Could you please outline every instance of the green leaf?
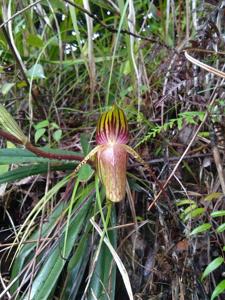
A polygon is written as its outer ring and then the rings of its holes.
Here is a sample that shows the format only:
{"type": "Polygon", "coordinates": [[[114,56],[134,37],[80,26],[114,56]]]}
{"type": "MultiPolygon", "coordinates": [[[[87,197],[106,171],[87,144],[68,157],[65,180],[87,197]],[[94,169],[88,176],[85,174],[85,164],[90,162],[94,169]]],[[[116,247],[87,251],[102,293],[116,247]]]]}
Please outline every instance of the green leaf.
{"type": "Polygon", "coordinates": [[[29,34],[26,40],[26,42],[30,45],[34,47],[41,48],[44,46],[44,43],[40,36],[32,34],[29,34]]]}
{"type": "MultiPolygon", "coordinates": [[[[14,261],[11,276],[11,281],[15,278],[17,277],[18,279],[18,275],[22,269],[23,266],[25,261],[36,246],[36,243],[28,243],[24,245],[19,254],[14,261]]],[[[52,229],[52,227],[60,215],[61,215],[64,208],[64,204],[62,203],[57,206],[49,217],[47,221],[43,224],[42,231],[42,235],[43,237],[47,235],[52,229]]],[[[38,230],[30,236],[29,240],[33,241],[37,239],[40,233],[38,230]]],[[[17,280],[10,290],[12,294],[15,292],[19,285],[19,280],[17,280]]]]}
{"type": "MultiPolygon", "coordinates": [[[[91,280],[89,291],[90,294],[88,298],[89,299],[113,300],[115,296],[114,294],[115,292],[116,270],[113,257],[108,247],[104,243],[101,248],[96,267],[91,280]],[[91,295],[95,295],[95,298],[91,295]]],[[[108,232],[109,239],[113,248],[116,248],[117,240],[116,230],[112,230],[108,232]]],[[[116,225],[116,220],[115,207],[112,212],[111,217],[113,222],[112,227],[116,225]]]]}
{"type": "Polygon", "coordinates": [[[75,166],[74,165],[73,163],[58,165],[50,165],[50,167],[48,163],[39,163],[41,164],[37,164],[28,166],[20,167],[16,169],[6,172],[0,175],[0,184],[6,183],[10,183],[30,176],[35,175],[46,173],[50,170],[53,171],[58,171],[73,170],[75,166]]]}
{"type": "Polygon", "coordinates": [[[41,64],[36,64],[30,68],[27,72],[27,76],[31,79],[31,78],[34,79],[43,79],[47,78],[45,77],[43,68],[41,64]]]}
{"type": "Polygon", "coordinates": [[[51,122],[50,127],[52,129],[59,129],[58,123],[57,125],[55,122],[51,122]]]}
{"type": "Polygon", "coordinates": [[[217,199],[222,195],[224,195],[222,193],[218,192],[212,192],[214,193],[210,193],[210,194],[206,196],[204,200],[207,201],[211,201],[215,199],[217,199]]]}
{"type": "Polygon", "coordinates": [[[131,70],[130,63],[130,61],[128,60],[121,65],[123,70],[122,69],[124,76],[125,74],[125,76],[130,74],[131,70]]]}
{"type": "Polygon", "coordinates": [[[5,165],[0,165],[0,177],[1,175],[2,174],[3,174],[7,172],[9,168],[9,165],[7,164],[5,165]]]}
{"type": "MultiPolygon", "coordinates": [[[[79,234],[81,230],[83,225],[86,224],[85,220],[89,206],[90,208],[91,200],[83,205],[79,211],[73,219],[70,224],[68,234],[68,240],[67,238],[65,257],[62,257],[62,250],[60,245],[62,245],[64,240],[64,235],[60,238],[58,246],[53,248],[50,254],[46,256],[46,260],[39,271],[33,282],[31,292],[29,299],[37,300],[42,299],[40,300],[45,300],[49,299],[49,295],[54,291],[56,283],[61,273],[74,246],[76,241],[79,237],[79,234]]],[[[23,298],[23,300],[28,300],[28,293],[23,298]]]]}
{"type": "Polygon", "coordinates": [[[189,213],[188,212],[188,216],[187,214],[184,219],[185,221],[191,218],[195,218],[200,216],[203,215],[204,211],[205,213],[205,208],[197,208],[193,210],[189,213]]]}
{"type": "Polygon", "coordinates": [[[225,280],[222,280],[216,287],[214,290],[212,295],[210,299],[213,300],[219,295],[223,292],[224,292],[225,288],[225,280]]]}
{"type": "Polygon", "coordinates": [[[212,262],[211,261],[204,271],[202,275],[201,280],[202,280],[212,272],[216,269],[222,264],[224,263],[224,261],[223,257],[219,257],[215,258],[212,262]]]}
{"type": "Polygon", "coordinates": [[[3,95],[6,95],[11,89],[15,84],[16,83],[4,83],[1,88],[1,91],[3,95]]]}
{"type": "Polygon", "coordinates": [[[35,133],[34,137],[35,141],[36,144],[40,138],[43,137],[44,133],[45,135],[46,129],[45,128],[42,128],[38,129],[35,133]]]}
{"type": "Polygon", "coordinates": [[[190,216],[190,212],[197,208],[196,204],[194,204],[196,203],[192,204],[185,208],[183,212],[180,214],[180,218],[185,220],[186,215],[187,216],[190,216]]]}
{"type": "Polygon", "coordinates": [[[18,81],[16,85],[18,89],[19,88],[20,89],[27,86],[27,83],[24,81],[18,81]]]}
{"type": "Polygon", "coordinates": [[[62,136],[62,131],[63,130],[59,129],[57,130],[53,133],[53,137],[56,142],[59,142],[62,136]]]}
{"type": "MultiPolygon", "coordinates": [[[[0,149],[0,164],[10,164],[15,163],[13,164],[23,163],[27,163],[31,162],[35,163],[42,162],[61,162],[64,160],[58,160],[54,159],[54,160],[46,158],[36,156],[35,154],[25,149],[20,148],[16,148],[14,149],[0,149]]],[[[80,153],[78,152],[69,151],[58,149],[52,149],[48,147],[41,147],[40,149],[47,152],[57,154],[65,154],[80,155],[80,153]]]]}
{"type": "Polygon", "coordinates": [[[202,224],[197,227],[191,231],[190,235],[193,235],[201,233],[206,231],[210,229],[212,226],[210,223],[205,223],[203,224],[202,224]]]}
{"type": "Polygon", "coordinates": [[[13,149],[0,149],[0,164],[12,164],[34,162],[46,162],[51,161],[48,159],[39,157],[25,149],[17,148],[13,149]]]}
{"type": "Polygon", "coordinates": [[[219,226],[218,227],[216,230],[219,234],[220,233],[224,231],[225,229],[225,223],[224,223],[219,226]]]}
{"type": "Polygon", "coordinates": [[[83,165],[80,169],[78,173],[78,177],[79,181],[84,182],[88,181],[89,178],[93,175],[94,171],[91,167],[91,166],[86,164],[84,165],[83,165]]]}
{"type": "Polygon", "coordinates": [[[211,217],[218,217],[225,216],[225,210],[218,210],[220,211],[215,211],[211,213],[211,217]]]}
{"type": "Polygon", "coordinates": [[[60,297],[61,300],[75,299],[79,291],[81,282],[85,272],[89,260],[90,250],[91,252],[90,241],[90,231],[91,227],[89,222],[85,231],[81,238],[74,254],[71,258],[68,265],[67,270],[67,275],[65,279],[65,284],[63,287],[60,297]]]}
{"type": "MultiPolygon", "coordinates": [[[[51,0],[51,3],[52,7],[58,10],[59,9],[63,11],[65,10],[65,5],[62,1],[61,3],[61,0],[51,0]]],[[[45,5],[48,7],[49,7],[49,2],[46,0],[44,0],[43,3],[45,5]]],[[[81,2],[80,4],[78,0],[78,4],[82,5],[81,4],[81,2]]]]}
{"type": "Polygon", "coordinates": [[[182,128],[183,123],[183,119],[182,118],[178,118],[177,120],[178,130],[181,130],[182,128]]]}
{"type": "Polygon", "coordinates": [[[41,128],[44,128],[49,126],[49,120],[46,119],[46,120],[41,121],[34,125],[34,128],[37,130],[41,128]]]}
{"type": "Polygon", "coordinates": [[[80,141],[82,148],[84,156],[86,156],[90,151],[90,142],[89,144],[90,139],[88,135],[86,134],[81,134],[80,137],[80,141]]]}
{"type": "MultiPolygon", "coordinates": [[[[9,164],[5,164],[5,165],[0,164],[0,176],[8,171],[9,167],[9,164]]],[[[12,144],[12,143],[8,141],[7,144],[7,148],[15,148],[14,144],[12,144]]]]}
{"type": "Polygon", "coordinates": [[[176,204],[178,207],[181,206],[191,204],[195,204],[195,201],[194,201],[190,199],[182,199],[184,200],[177,201],[176,204]]]}

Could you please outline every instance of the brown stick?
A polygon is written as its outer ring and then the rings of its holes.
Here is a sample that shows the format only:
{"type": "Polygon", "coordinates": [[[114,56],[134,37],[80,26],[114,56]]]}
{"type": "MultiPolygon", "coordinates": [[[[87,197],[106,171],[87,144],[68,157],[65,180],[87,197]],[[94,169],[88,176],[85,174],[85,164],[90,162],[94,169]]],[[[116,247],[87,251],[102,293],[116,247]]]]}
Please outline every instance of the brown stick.
{"type": "MultiPolygon", "coordinates": [[[[38,156],[51,159],[66,160],[82,161],[85,158],[83,157],[78,155],[68,154],[61,154],[51,153],[43,150],[37,147],[36,147],[29,142],[28,142],[24,145],[25,147],[25,148],[38,156]]],[[[11,134],[0,129],[0,136],[16,144],[23,145],[23,143],[16,137],[11,134]]]]}
{"type": "Polygon", "coordinates": [[[29,142],[25,145],[25,146],[27,150],[28,150],[34,153],[38,156],[39,156],[51,159],[66,160],[72,160],[81,161],[85,158],[83,157],[78,155],[68,154],[61,154],[51,153],[43,150],[37,147],[36,147],[29,142]]]}
{"type": "Polygon", "coordinates": [[[19,144],[21,145],[22,143],[19,139],[9,133],[4,131],[0,129],[0,136],[1,136],[6,139],[12,142],[12,143],[19,144]]]}

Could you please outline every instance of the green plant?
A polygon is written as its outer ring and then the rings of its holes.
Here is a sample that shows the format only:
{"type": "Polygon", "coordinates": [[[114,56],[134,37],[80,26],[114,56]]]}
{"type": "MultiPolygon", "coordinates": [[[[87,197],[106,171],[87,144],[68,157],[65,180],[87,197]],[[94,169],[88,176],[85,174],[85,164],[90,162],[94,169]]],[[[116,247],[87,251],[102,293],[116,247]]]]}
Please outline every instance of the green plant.
{"type": "MultiPolygon", "coordinates": [[[[191,238],[196,238],[200,237],[205,234],[209,234],[210,235],[213,230],[218,234],[222,234],[225,229],[225,224],[223,218],[225,215],[225,211],[223,210],[212,211],[210,214],[209,220],[208,222],[204,222],[201,220],[207,218],[206,209],[205,207],[200,207],[194,200],[188,199],[184,199],[177,201],[177,205],[181,210],[180,217],[182,221],[186,223],[189,222],[193,223],[191,230],[186,234],[191,238]],[[196,226],[196,221],[194,220],[199,220],[200,224],[196,226]],[[220,219],[220,222],[215,222],[215,219],[220,219]]],[[[206,267],[201,276],[201,281],[203,281],[211,274],[220,267],[225,265],[224,256],[222,252],[221,255],[211,260],[211,261],[206,267]]],[[[216,285],[213,291],[210,299],[213,300],[225,291],[225,280],[220,280],[216,285]]],[[[221,196],[221,193],[213,193],[206,196],[203,201],[207,203],[211,202],[217,199],[221,196]]],[[[225,245],[224,245],[222,250],[224,251],[225,245]]]]}
{"type": "Polygon", "coordinates": [[[44,138],[46,141],[46,137],[45,133],[46,133],[48,129],[52,132],[52,136],[55,142],[59,142],[62,136],[62,131],[56,123],[54,122],[49,123],[49,120],[44,120],[34,125],[35,131],[34,139],[36,144],[38,142],[40,138],[44,138]]]}
{"type": "Polygon", "coordinates": [[[183,128],[183,124],[185,123],[191,125],[195,125],[202,121],[204,119],[205,113],[206,112],[194,111],[186,111],[188,112],[183,112],[179,113],[177,118],[173,118],[171,119],[167,122],[160,126],[160,125],[153,126],[150,130],[145,136],[136,146],[137,147],[146,142],[154,138],[161,133],[173,128],[176,126],[179,131],[183,128]]]}
{"type": "MultiPolygon", "coordinates": [[[[72,173],[59,182],[47,192],[29,214],[16,236],[13,246],[18,243],[17,249],[14,258],[10,289],[15,298],[21,293],[24,299],[34,298],[41,299],[47,299],[54,290],[60,275],[65,266],[66,262],[74,252],[74,244],[78,244],[73,258],[76,262],[81,261],[86,261],[83,255],[81,259],[75,255],[80,255],[80,247],[88,246],[80,238],[80,234],[89,235],[92,227],[83,221],[87,219],[92,219],[92,224],[98,227],[95,221],[99,213],[104,228],[98,247],[94,253],[88,281],[84,293],[90,291],[99,299],[106,294],[110,298],[114,297],[115,277],[115,267],[112,262],[114,257],[125,283],[129,298],[133,299],[132,291],[126,271],[111,244],[111,238],[115,247],[116,240],[114,232],[108,233],[108,228],[111,216],[111,210],[112,202],[118,202],[124,199],[126,187],[126,173],[127,153],[131,154],[140,161],[145,163],[132,148],[126,145],[128,138],[128,125],[124,112],[115,105],[110,110],[102,114],[98,120],[96,139],[98,145],[88,153],[72,173]],[[68,199],[61,199],[61,205],[56,205],[52,212],[50,221],[44,224],[43,219],[50,203],[64,185],[70,186],[73,181],[74,183],[72,194],[68,199]],[[94,172],[89,165],[84,165],[94,157],[96,161],[97,173],[106,190],[99,192],[99,182],[96,175],[94,184],[92,178],[94,172]],[[103,278],[95,278],[94,271],[101,262],[107,260],[108,270],[101,269],[103,278]],[[33,233],[32,226],[41,213],[41,227],[33,233]],[[50,240],[46,243],[51,254],[46,260],[45,253],[45,239],[50,240]],[[102,203],[106,197],[107,203],[107,214],[105,218],[102,203]],[[37,245],[23,246],[24,242],[28,244],[30,240],[37,239],[37,245]],[[18,274],[23,273],[24,268],[26,271],[21,282],[18,274]],[[60,229],[60,234],[56,237],[56,228],[60,229]],[[109,248],[101,248],[104,241],[109,248]],[[93,202],[93,198],[97,198],[97,205],[93,202]],[[62,201],[69,201],[68,205],[64,205],[62,201]],[[28,288],[24,283],[29,281],[28,288]],[[97,287],[91,286],[94,281],[97,287]],[[34,257],[29,254],[34,251],[34,257]]],[[[23,133],[18,125],[4,107],[0,106],[1,115],[0,122],[6,131],[6,137],[22,144],[26,147],[34,149],[38,155],[37,148],[30,144],[29,140],[23,133]]],[[[36,139],[41,137],[46,131],[45,127],[50,125],[46,119],[36,126],[36,139]]],[[[83,137],[82,141],[84,154],[89,148],[83,137]]],[[[65,282],[61,295],[66,294],[67,282],[65,282]]],[[[51,158],[52,153],[45,152],[45,157],[51,158]]],[[[77,275],[78,262],[74,267],[77,275]]],[[[60,154],[58,158],[67,157],[60,154]]],[[[80,275],[84,275],[85,267],[80,275]]],[[[73,281],[68,277],[69,283],[73,281]]]]}
{"type": "MultiPolygon", "coordinates": [[[[48,296],[49,299],[81,299],[83,295],[89,300],[101,299],[125,298],[121,294],[120,277],[115,280],[115,262],[121,272],[130,297],[132,299],[131,284],[136,298],[162,298],[191,297],[197,299],[205,299],[222,279],[218,276],[224,267],[222,232],[224,228],[223,216],[212,217],[210,213],[223,214],[224,207],[220,198],[207,202],[204,195],[220,189],[217,179],[218,165],[216,170],[211,154],[214,150],[210,144],[211,121],[223,124],[224,106],[223,83],[218,80],[217,75],[224,78],[221,39],[224,34],[224,27],[222,23],[223,7],[219,1],[142,1],[122,0],[114,1],[88,0],[78,1],[70,0],[14,1],[3,1],[0,10],[0,47],[1,103],[19,124],[6,122],[4,130],[0,129],[1,142],[0,157],[0,212],[2,216],[0,221],[2,290],[0,297],[23,299],[48,296]],[[95,150],[96,121],[99,114],[108,110],[108,105],[115,104],[123,109],[130,123],[130,143],[146,160],[148,167],[125,142],[121,144],[115,139],[113,149],[122,156],[115,161],[121,166],[107,174],[108,152],[99,142],[95,150]],[[184,258],[175,261],[170,249],[176,252],[176,245],[185,234],[188,253],[183,250],[175,254],[184,258]],[[125,183],[128,190],[126,200],[112,206],[107,204],[105,195],[115,201],[123,199],[125,183]],[[119,176],[122,183],[118,188],[114,181],[112,186],[108,180],[112,174],[119,176]],[[127,176],[118,174],[125,169],[124,157],[129,155],[127,176]],[[187,199],[179,206],[172,205],[180,194],[187,199]],[[193,138],[188,146],[182,136],[191,131],[193,138]],[[203,257],[196,254],[196,247],[202,243],[203,257]],[[94,157],[98,155],[98,178],[96,177],[94,157]],[[159,256],[165,253],[166,264],[161,264],[159,256]],[[200,272],[205,270],[206,275],[202,282],[200,272]],[[95,154],[87,161],[88,153],[95,154]],[[193,67],[186,59],[198,66],[193,67]],[[148,172],[150,166],[155,172],[148,172]]],[[[223,281],[217,291],[222,291],[223,281]]],[[[5,112],[0,107],[0,116],[5,112]]]]}

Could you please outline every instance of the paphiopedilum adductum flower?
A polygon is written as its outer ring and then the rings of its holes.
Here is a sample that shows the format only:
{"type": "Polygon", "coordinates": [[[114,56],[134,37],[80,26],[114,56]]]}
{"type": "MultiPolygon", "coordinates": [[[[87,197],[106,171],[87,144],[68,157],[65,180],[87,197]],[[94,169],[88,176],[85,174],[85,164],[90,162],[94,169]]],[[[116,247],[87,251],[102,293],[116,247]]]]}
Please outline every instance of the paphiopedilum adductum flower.
{"type": "Polygon", "coordinates": [[[128,153],[132,154],[137,159],[142,161],[138,154],[130,147],[127,145],[129,138],[128,126],[125,114],[122,109],[115,105],[113,105],[111,109],[100,116],[97,124],[96,139],[97,145],[79,165],[75,170],[76,173],[81,166],[94,156],[95,156],[96,167],[99,178],[105,187],[107,199],[113,202],[119,202],[125,197],[126,187],[126,174],[128,153]]]}
{"type": "Polygon", "coordinates": [[[121,109],[114,105],[111,110],[102,114],[99,118],[97,126],[96,139],[97,144],[101,146],[97,152],[96,158],[98,174],[101,180],[105,187],[106,191],[106,198],[114,202],[119,202],[125,197],[126,185],[127,154],[126,146],[124,147],[128,141],[129,137],[127,120],[124,113],[121,109]]]}

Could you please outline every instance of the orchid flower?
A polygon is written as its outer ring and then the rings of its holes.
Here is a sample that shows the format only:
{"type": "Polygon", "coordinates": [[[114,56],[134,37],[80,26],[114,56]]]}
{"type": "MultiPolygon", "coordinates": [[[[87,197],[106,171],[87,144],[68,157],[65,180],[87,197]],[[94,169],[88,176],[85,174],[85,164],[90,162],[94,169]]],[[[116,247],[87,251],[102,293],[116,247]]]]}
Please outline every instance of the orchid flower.
{"type": "Polygon", "coordinates": [[[8,133],[0,131],[0,135],[5,137],[14,142],[24,145],[29,150],[33,152],[38,156],[47,157],[51,159],[60,159],[77,160],[81,161],[75,169],[73,175],[77,173],[81,167],[94,157],[97,173],[102,183],[105,187],[107,199],[113,202],[119,202],[124,199],[126,191],[126,174],[128,154],[130,154],[148,169],[148,167],[140,156],[136,152],[136,151],[127,145],[129,138],[128,124],[124,113],[122,109],[115,105],[108,111],[100,115],[97,125],[96,136],[96,142],[97,146],[83,159],[81,156],[63,154],[63,155],[45,152],[31,144],[18,125],[12,117],[1,104],[0,107],[0,125],[7,130],[8,133]]]}
{"type": "Polygon", "coordinates": [[[128,154],[130,154],[143,164],[144,162],[136,152],[136,151],[127,145],[129,138],[128,124],[124,113],[122,109],[115,105],[114,104],[110,110],[100,115],[97,125],[96,136],[96,141],[97,145],[85,158],[77,167],[73,173],[77,173],[81,166],[94,156],[97,173],[102,183],[105,187],[107,199],[113,202],[119,202],[124,199],[126,190],[126,174],[128,154]]]}

